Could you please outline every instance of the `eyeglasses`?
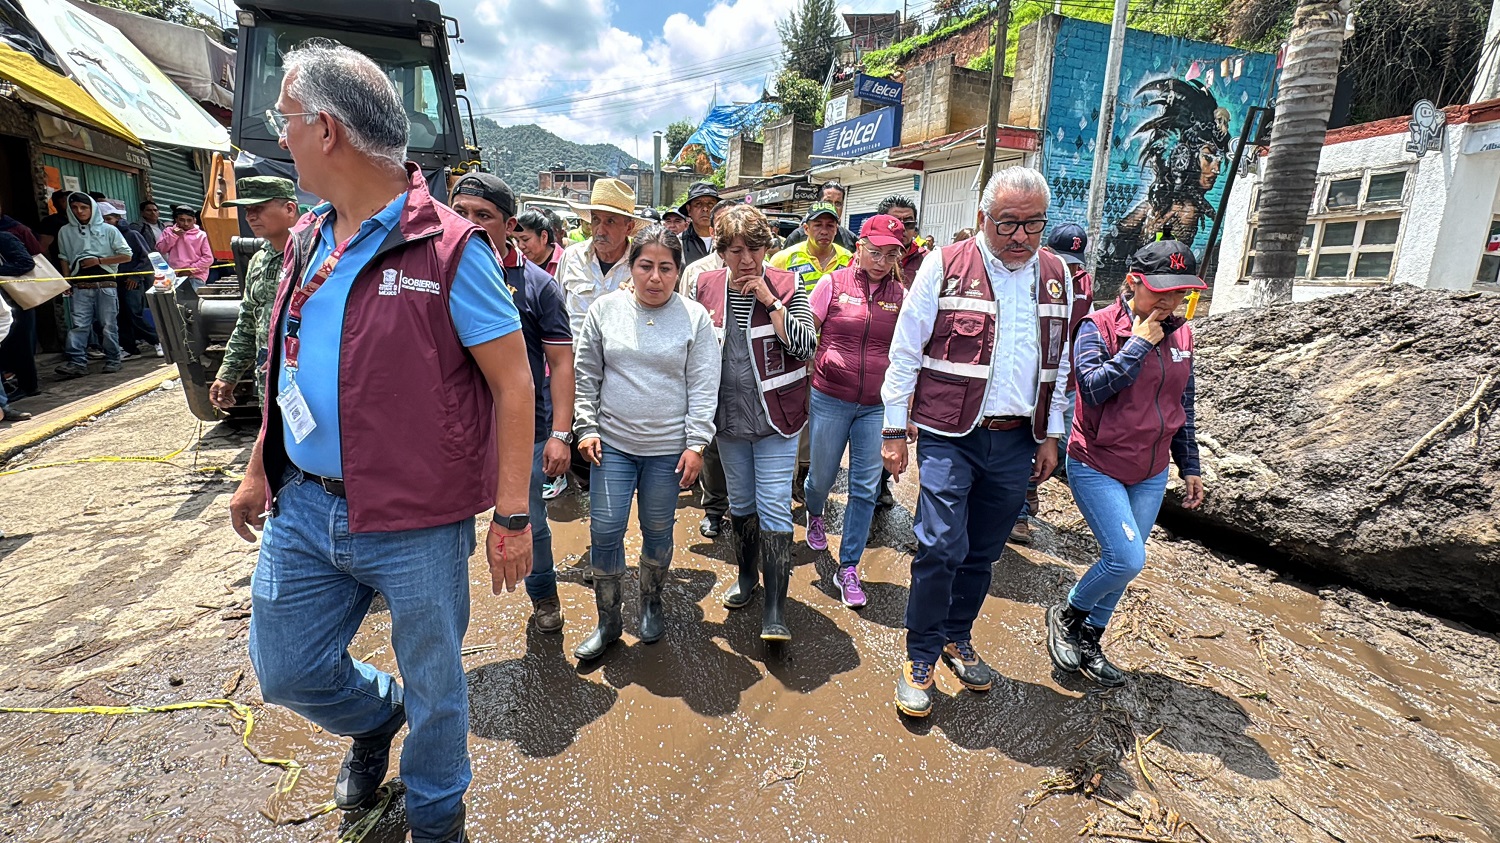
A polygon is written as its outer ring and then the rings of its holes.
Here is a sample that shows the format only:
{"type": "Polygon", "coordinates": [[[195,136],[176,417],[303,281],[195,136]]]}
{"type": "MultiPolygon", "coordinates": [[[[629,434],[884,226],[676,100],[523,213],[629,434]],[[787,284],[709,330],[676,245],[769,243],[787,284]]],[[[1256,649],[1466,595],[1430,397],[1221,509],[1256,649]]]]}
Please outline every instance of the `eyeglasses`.
{"type": "Polygon", "coordinates": [[[1045,229],[1049,221],[1047,218],[1043,218],[1019,221],[997,221],[986,210],[984,214],[1000,235],[1013,235],[1019,229],[1024,230],[1026,234],[1034,235],[1039,234],[1045,229]]]}
{"type": "Polygon", "coordinates": [[[308,112],[284,114],[274,107],[265,111],[264,116],[266,122],[279,139],[285,137],[289,123],[289,118],[305,116],[315,116],[321,112],[308,112]]]}
{"type": "Polygon", "coordinates": [[[900,250],[886,251],[878,251],[872,246],[866,243],[864,249],[866,255],[872,262],[887,264],[893,263],[897,261],[901,258],[901,254],[900,250]]]}

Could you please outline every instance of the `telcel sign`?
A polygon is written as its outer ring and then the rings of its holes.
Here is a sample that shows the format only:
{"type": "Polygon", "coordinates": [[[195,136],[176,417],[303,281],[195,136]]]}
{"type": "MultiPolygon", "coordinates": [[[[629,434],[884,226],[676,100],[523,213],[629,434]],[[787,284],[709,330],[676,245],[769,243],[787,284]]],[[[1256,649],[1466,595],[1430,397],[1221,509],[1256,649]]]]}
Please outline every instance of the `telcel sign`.
{"type": "Polygon", "coordinates": [[[835,159],[854,158],[895,146],[899,137],[900,107],[887,107],[856,118],[815,131],[813,137],[814,158],[835,159]]]}
{"type": "Polygon", "coordinates": [[[872,102],[890,105],[900,105],[902,100],[903,83],[875,77],[859,74],[856,80],[854,91],[856,98],[872,102]]]}

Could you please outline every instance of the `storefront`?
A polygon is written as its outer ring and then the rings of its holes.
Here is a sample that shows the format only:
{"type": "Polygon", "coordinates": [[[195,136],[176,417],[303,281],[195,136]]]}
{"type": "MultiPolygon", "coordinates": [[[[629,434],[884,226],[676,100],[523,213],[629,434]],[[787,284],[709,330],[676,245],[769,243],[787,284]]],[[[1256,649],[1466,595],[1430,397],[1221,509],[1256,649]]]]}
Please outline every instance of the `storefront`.
{"type": "Polygon", "coordinates": [[[101,193],[110,198],[124,200],[128,211],[135,209],[145,194],[142,174],[151,167],[151,162],[144,150],[115,137],[70,121],[46,115],[38,115],[37,122],[41,140],[42,160],[48,192],[62,189],[101,193]]]}

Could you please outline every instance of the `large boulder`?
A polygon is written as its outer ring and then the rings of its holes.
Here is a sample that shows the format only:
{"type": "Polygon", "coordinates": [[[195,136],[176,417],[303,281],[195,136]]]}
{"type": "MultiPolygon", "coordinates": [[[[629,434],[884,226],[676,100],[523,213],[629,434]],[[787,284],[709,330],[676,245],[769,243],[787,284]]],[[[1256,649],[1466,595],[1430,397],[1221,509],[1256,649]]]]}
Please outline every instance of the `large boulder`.
{"type": "Polygon", "coordinates": [[[1492,629],[1500,628],[1500,539],[1496,489],[1500,482],[1500,428],[1490,426],[1490,411],[1500,403],[1500,295],[1444,292],[1393,286],[1263,309],[1232,312],[1196,322],[1197,427],[1208,497],[1200,511],[1181,510],[1178,495],[1168,495],[1165,522],[1231,551],[1263,552],[1302,564],[1329,579],[1355,584],[1373,593],[1492,629]]]}

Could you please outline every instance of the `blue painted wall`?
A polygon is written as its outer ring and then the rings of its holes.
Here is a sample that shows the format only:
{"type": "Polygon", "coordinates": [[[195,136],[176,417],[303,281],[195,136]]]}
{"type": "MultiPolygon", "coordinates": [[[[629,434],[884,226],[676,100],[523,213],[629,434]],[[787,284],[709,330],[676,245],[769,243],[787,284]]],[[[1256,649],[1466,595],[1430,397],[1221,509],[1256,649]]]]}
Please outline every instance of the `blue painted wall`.
{"type": "MultiPolygon", "coordinates": [[[[1130,30],[1125,41],[1102,228],[1105,251],[1101,256],[1100,279],[1106,292],[1123,276],[1125,257],[1138,246],[1155,238],[1156,230],[1170,225],[1172,237],[1190,243],[1201,257],[1229,169],[1232,149],[1250,107],[1269,105],[1278,75],[1274,55],[1239,51],[1226,46],[1130,30]],[[1227,76],[1223,61],[1230,59],[1227,76]]],[[[1053,192],[1051,221],[1085,223],[1110,26],[1071,18],[1063,20],[1057,36],[1043,149],[1043,169],[1053,192]]]]}

